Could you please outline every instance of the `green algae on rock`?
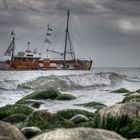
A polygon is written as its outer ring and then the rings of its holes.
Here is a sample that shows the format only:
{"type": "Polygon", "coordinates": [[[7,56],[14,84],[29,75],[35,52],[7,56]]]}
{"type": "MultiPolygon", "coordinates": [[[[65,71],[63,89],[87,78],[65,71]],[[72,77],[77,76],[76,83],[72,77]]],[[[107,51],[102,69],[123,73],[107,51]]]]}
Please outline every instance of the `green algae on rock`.
{"type": "Polygon", "coordinates": [[[124,88],[122,88],[115,90],[111,91],[111,93],[130,93],[130,91],[124,88]]]}
{"type": "Polygon", "coordinates": [[[32,92],[32,93],[24,97],[23,98],[16,102],[16,104],[22,104],[30,106],[35,108],[39,108],[41,103],[39,102],[33,101],[36,100],[44,100],[48,99],[57,100],[71,100],[76,99],[76,97],[70,94],[63,94],[59,91],[56,89],[46,89],[48,90],[38,91],[32,92]]]}
{"type": "Polygon", "coordinates": [[[23,113],[19,113],[17,114],[13,114],[3,119],[2,120],[2,121],[11,123],[12,124],[16,124],[22,122],[26,119],[28,115],[22,114],[23,113]]]}
{"type": "Polygon", "coordinates": [[[95,127],[111,130],[115,131],[125,137],[129,138],[140,137],[140,132],[139,134],[140,127],[140,123],[138,123],[140,118],[140,103],[136,103],[132,102],[134,103],[117,104],[109,107],[107,107],[101,110],[96,113],[94,123],[95,121],[95,127]],[[137,124],[136,122],[137,119],[137,124]]]}
{"type": "Polygon", "coordinates": [[[39,108],[42,103],[40,102],[35,101],[31,103],[31,107],[35,108],[39,108]]]}
{"type": "Polygon", "coordinates": [[[40,111],[35,111],[32,113],[30,115],[27,119],[26,122],[26,126],[30,127],[32,126],[37,127],[43,130],[48,129],[52,129],[56,128],[63,127],[65,128],[70,127],[74,125],[73,123],[63,118],[57,114],[53,113],[50,113],[45,110],[38,110],[40,111]]]}
{"type": "Polygon", "coordinates": [[[122,102],[124,103],[131,102],[140,102],[140,94],[132,93],[134,94],[131,94],[125,97],[122,102]]]}
{"type": "Polygon", "coordinates": [[[94,101],[92,102],[81,104],[77,104],[75,105],[87,107],[92,107],[96,109],[101,109],[107,106],[101,103],[95,102],[94,101]]]}
{"type": "Polygon", "coordinates": [[[70,94],[59,94],[56,99],[57,100],[71,100],[76,99],[76,97],[70,94]]]}
{"type": "Polygon", "coordinates": [[[89,118],[94,118],[94,113],[89,112],[84,110],[76,109],[67,109],[65,110],[61,110],[56,113],[57,114],[62,117],[66,119],[69,119],[78,114],[80,114],[84,115],[89,118]]]}
{"type": "Polygon", "coordinates": [[[36,91],[24,97],[20,100],[15,103],[18,104],[24,104],[28,101],[27,100],[31,99],[38,100],[44,99],[42,100],[47,99],[54,99],[60,94],[61,94],[58,90],[54,89],[49,89],[41,91],[36,91]]]}
{"type": "Polygon", "coordinates": [[[34,110],[32,108],[22,105],[7,105],[5,106],[0,108],[0,119],[3,119],[14,114],[21,114],[28,115],[34,110]]]}
{"type": "Polygon", "coordinates": [[[140,93],[140,89],[139,89],[134,92],[140,93]]]}
{"type": "Polygon", "coordinates": [[[62,117],[68,120],[69,120],[73,117],[79,114],[86,116],[88,119],[88,121],[79,123],[80,124],[77,124],[73,127],[81,127],[79,126],[84,127],[92,127],[92,128],[95,126],[94,121],[94,113],[83,110],[77,109],[67,109],[65,110],[61,110],[56,113],[57,114],[62,117]]]}

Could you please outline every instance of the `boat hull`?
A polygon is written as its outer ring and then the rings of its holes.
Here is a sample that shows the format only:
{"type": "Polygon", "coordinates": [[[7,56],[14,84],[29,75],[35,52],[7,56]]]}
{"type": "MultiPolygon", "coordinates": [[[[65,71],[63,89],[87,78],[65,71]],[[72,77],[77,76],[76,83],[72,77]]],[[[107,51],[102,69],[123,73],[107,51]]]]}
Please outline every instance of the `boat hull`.
{"type": "Polygon", "coordinates": [[[14,61],[14,65],[12,68],[11,65],[5,62],[1,62],[0,65],[0,70],[90,70],[92,65],[92,60],[66,60],[64,65],[64,61],[62,60],[41,60],[43,61],[35,60],[37,61],[28,60],[26,61],[16,60],[14,61]]]}

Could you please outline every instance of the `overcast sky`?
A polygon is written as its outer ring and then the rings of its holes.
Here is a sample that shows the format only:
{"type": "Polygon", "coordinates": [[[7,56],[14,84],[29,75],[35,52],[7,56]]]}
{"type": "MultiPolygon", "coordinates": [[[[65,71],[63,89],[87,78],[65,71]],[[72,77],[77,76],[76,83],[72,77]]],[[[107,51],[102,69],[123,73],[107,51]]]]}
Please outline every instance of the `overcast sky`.
{"type": "MultiPolygon", "coordinates": [[[[44,28],[48,29],[47,28],[47,24],[55,25],[61,23],[61,19],[66,16],[66,11],[68,8],[73,16],[74,22],[76,24],[81,36],[82,40],[87,49],[89,54],[93,60],[96,67],[140,67],[140,0],[0,0],[0,59],[3,59],[3,54],[8,46],[11,40],[10,33],[13,28],[16,33],[16,37],[17,41],[16,48],[17,50],[21,50],[27,46],[27,42],[31,40],[31,47],[38,47],[38,50],[42,50],[41,45],[44,39],[45,32],[44,28]],[[32,36],[28,36],[32,33],[32,36]],[[37,35],[34,34],[37,33],[37,35]]],[[[83,55],[82,54],[79,48],[79,54],[83,55]]]]}

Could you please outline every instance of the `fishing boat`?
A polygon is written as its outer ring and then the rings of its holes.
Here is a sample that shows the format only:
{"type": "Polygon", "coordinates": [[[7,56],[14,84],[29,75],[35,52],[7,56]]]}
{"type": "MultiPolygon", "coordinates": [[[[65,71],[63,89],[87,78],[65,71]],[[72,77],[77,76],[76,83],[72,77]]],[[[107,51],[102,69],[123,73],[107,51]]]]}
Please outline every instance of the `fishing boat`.
{"type": "MultiPolygon", "coordinates": [[[[5,55],[9,55],[10,53],[11,59],[4,62],[0,62],[0,70],[90,70],[92,66],[92,60],[82,59],[80,59],[76,58],[73,46],[71,45],[70,44],[68,49],[68,42],[71,44],[70,34],[69,25],[70,12],[68,9],[67,14],[67,18],[65,34],[65,38],[64,49],[61,53],[54,50],[48,49],[47,48],[47,52],[52,51],[50,52],[59,53],[62,57],[62,59],[58,59],[42,58],[41,55],[36,55],[35,56],[36,52],[32,53],[30,49],[30,42],[28,42],[28,49],[25,51],[17,52],[19,53],[15,54],[15,34],[13,30],[11,34],[12,40],[8,48],[5,53],[5,55]],[[66,57],[70,54],[71,58],[66,57]]],[[[52,31],[50,30],[52,30],[48,25],[48,30],[52,31]]],[[[49,44],[50,43],[48,39],[46,40],[49,44]]],[[[48,32],[47,35],[50,35],[48,32]]]]}

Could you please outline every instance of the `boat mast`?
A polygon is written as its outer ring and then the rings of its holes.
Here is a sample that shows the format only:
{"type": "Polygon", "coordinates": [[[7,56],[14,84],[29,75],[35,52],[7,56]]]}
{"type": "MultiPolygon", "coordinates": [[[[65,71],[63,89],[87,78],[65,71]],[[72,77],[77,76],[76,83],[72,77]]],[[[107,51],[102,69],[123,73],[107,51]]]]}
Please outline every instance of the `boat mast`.
{"type": "Polygon", "coordinates": [[[11,50],[12,53],[11,58],[11,67],[14,67],[14,56],[15,44],[15,34],[13,30],[11,33],[13,45],[13,48],[11,50]]]}
{"type": "Polygon", "coordinates": [[[64,61],[63,66],[65,67],[66,56],[67,46],[68,35],[69,29],[69,21],[70,11],[68,9],[67,14],[67,20],[66,29],[65,42],[64,55],[64,61]]]}

